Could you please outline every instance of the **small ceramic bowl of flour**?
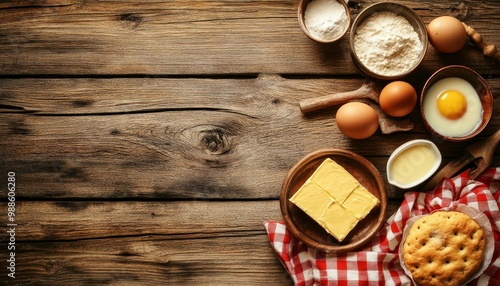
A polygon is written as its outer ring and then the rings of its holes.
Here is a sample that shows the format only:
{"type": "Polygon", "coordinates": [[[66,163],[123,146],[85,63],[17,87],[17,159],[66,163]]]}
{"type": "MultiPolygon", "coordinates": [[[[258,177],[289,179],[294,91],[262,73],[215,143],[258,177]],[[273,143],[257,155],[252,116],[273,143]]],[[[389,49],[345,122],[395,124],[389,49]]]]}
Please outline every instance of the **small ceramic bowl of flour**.
{"type": "Polygon", "coordinates": [[[350,13],[345,0],[301,0],[298,7],[298,16],[299,24],[303,32],[312,40],[322,43],[329,43],[334,42],[343,37],[350,27],[350,13]]]}
{"type": "Polygon", "coordinates": [[[351,56],[354,62],[361,72],[368,76],[384,80],[393,80],[401,78],[409,74],[419,66],[423,59],[427,51],[428,41],[426,26],[420,17],[410,8],[400,4],[389,2],[382,2],[372,5],[361,11],[352,24],[350,36],[350,42],[351,56]]]}

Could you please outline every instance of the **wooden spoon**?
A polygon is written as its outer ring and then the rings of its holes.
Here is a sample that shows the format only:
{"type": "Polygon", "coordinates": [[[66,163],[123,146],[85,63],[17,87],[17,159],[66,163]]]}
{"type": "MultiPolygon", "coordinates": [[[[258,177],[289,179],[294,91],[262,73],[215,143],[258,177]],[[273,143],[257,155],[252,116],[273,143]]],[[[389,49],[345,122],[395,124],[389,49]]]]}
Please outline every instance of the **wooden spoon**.
{"type": "Polygon", "coordinates": [[[389,134],[402,131],[408,131],[414,128],[413,122],[409,119],[403,119],[391,117],[383,112],[378,103],[381,89],[380,85],[373,81],[366,79],[363,83],[361,87],[356,90],[341,93],[331,94],[315,98],[312,98],[304,100],[299,103],[300,108],[303,113],[313,112],[321,109],[343,104],[352,101],[361,101],[371,106],[377,112],[379,119],[379,126],[382,134],[389,134]]]}
{"type": "Polygon", "coordinates": [[[382,134],[391,134],[397,132],[406,131],[411,131],[414,127],[414,123],[410,119],[404,118],[396,118],[389,116],[384,112],[382,110],[379,105],[375,103],[368,100],[360,100],[374,108],[378,116],[380,130],[382,134]]]}
{"type": "Polygon", "coordinates": [[[381,89],[376,83],[368,79],[366,79],[360,88],[357,89],[357,90],[333,94],[326,95],[319,97],[302,100],[299,104],[300,108],[303,113],[307,113],[334,106],[346,103],[352,100],[365,99],[367,98],[372,100],[377,103],[378,103],[380,93],[381,89]]]}
{"type": "Polygon", "coordinates": [[[470,169],[469,175],[473,180],[482,173],[492,162],[495,149],[500,142],[500,129],[498,131],[485,140],[477,142],[467,147],[466,148],[461,156],[452,161],[445,166],[428,181],[422,189],[423,191],[431,190],[444,178],[449,178],[456,174],[469,164],[473,164],[476,166],[470,169]]]}

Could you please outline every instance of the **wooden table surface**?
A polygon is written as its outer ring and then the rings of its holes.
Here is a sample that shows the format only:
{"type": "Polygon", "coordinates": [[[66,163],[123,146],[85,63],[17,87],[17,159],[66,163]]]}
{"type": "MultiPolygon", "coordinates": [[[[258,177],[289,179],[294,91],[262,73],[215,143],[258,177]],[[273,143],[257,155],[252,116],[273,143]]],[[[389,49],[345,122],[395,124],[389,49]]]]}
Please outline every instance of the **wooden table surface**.
{"type": "MultiPolygon", "coordinates": [[[[450,64],[466,65],[481,74],[491,87],[495,101],[494,113],[488,126],[479,136],[466,143],[444,142],[429,135],[416,109],[407,117],[415,123],[414,130],[385,135],[380,132],[366,140],[350,140],[339,132],[334,119],[336,107],[304,116],[297,107],[300,100],[331,93],[354,90],[362,84],[364,77],[355,67],[349,55],[349,34],[336,44],[321,44],[311,41],[300,30],[297,19],[298,0],[174,0],[168,1],[20,0],[0,3],[0,150],[1,218],[0,280],[13,285],[214,285],[230,284],[253,285],[289,285],[293,283],[271,248],[263,224],[266,219],[280,220],[279,191],[286,173],[302,156],[322,148],[342,148],[356,152],[371,161],[386,179],[385,165],[392,151],[406,141],[420,138],[434,140],[443,154],[443,166],[467,145],[490,135],[500,128],[500,64],[482,55],[481,51],[469,43],[457,54],[439,54],[430,46],[424,61],[417,71],[406,78],[420,92],[426,79],[437,69],[450,64]],[[8,259],[15,253],[15,278],[8,277],[8,259]],[[11,239],[12,227],[15,231],[15,251],[7,250],[11,239]],[[8,179],[15,180],[15,195],[8,192],[8,179]],[[7,200],[12,196],[16,199],[9,215],[7,200]]],[[[480,32],[487,42],[500,44],[500,2],[496,0],[472,1],[401,1],[396,2],[412,7],[427,25],[435,16],[454,15],[480,32]]],[[[405,192],[388,185],[389,217],[398,207],[405,192]]],[[[349,2],[352,18],[375,0],[349,2]]],[[[493,165],[500,166],[500,154],[497,150],[493,165]]]]}

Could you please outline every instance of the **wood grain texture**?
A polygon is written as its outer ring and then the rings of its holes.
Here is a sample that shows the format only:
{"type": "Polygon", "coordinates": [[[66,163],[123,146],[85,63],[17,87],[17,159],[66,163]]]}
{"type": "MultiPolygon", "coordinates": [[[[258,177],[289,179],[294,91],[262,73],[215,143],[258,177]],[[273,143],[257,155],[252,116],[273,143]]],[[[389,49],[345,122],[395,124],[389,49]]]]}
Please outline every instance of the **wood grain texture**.
{"type": "Polygon", "coordinates": [[[20,262],[17,269],[18,275],[10,285],[115,285],[232,285],[240,284],[251,285],[273,284],[278,285],[291,285],[291,280],[274,254],[265,235],[265,231],[260,233],[248,232],[233,233],[223,237],[168,237],[151,235],[143,236],[129,236],[121,238],[108,238],[96,240],[83,240],[64,242],[49,241],[22,243],[16,255],[20,262]]]}
{"type": "MultiPolygon", "coordinates": [[[[72,74],[86,75],[125,74],[178,74],[248,74],[269,73],[292,74],[338,74],[348,75],[359,74],[349,57],[349,31],[340,42],[329,45],[318,44],[307,38],[299,28],[297,17],[297,1],[284,0],[268,1],[143,1],[139,4],[135,1],[22,1],[16,4],[2,4],[0,11],[0,74],[51,74],[55,75],[72,74]]],[[[495,0],[470,3],[451,1],[408,1],[399,1],[415,10],[427,24],[435,17],[442,15],[456,16],[482,33],[485,38],[494,43],[499,43],[500,26],[490,24],[500,22],[500,15],[491,12],[500,10],[500,3],[495,0]]],[[[427,71],[437,64],[466,64],[476,69],[498,74],[500,69],[492,60],[484,59],[483,54],[471,45],[460,52],[458,57],[437,54],[432,48],[421,67],[427,71]]],[[[350,5],[353,18],[364,8],[377,1],[351,1],[350,5]]]]}
{"type": "MultiPolygon", "coordinates": [[[[304,155],[320,148],[346,148],[368,158],[385,177],[385,163],[392,151],[405,141],[418,138],[432,139],[419,118],[418,109],[410,116],[416,125],[413,131],[386,135],[378,133],[367,140],[351,140],[340,133],[334,122],[335,108],[304,116],[298,106],[300,100],[335,89],[342,91],[355,89],[362,84],[362,79],[285,79],[274,75],[248,79],[179,79],[157,78],[121,79],[0,79],[4,91],[1,95],[5,112],[0,114],[0,133],[7,136],[0,143],[1,171],[16,170],[23,182],[19,187],[23,197],[42,198],[216,198],[230,199],[277,198],[282,181],[288,169],[304,155]],[[45,184],[38,184],[41,177],[45,184]]],[[[499,113],[495,113],[484,135],[491,134],[499,128],[499,113]]],[[[441,152],[449,158],[465,147],[465,143],[450,146],[441,152]]],[[[390,197],[400,197],[402,193],[390,187],[390,197]]],[[[491,81],[493,90],[499,91],[498,81],[491,81]]]]}
{"type": "MultiPolygon", "coordinates": [[[[22,222],[23,231],[18,233],[17,238],[19,242],[45,241],[65,241],[88,240],[119,237],[153,235],[157,236],[191,238],[232,236],[239,232],[265,234],[263,223],[267,220],[281,220],[281,212],[278,200],[213,201],[193,200],[169,201],[63,201],[19,201],[16,209],[18,221],[22,222]]],[[[401,200],[392,200],[387,213],[387,218],[396,210],[401,200]]],[[[5,241],[6,237],[1,236],[0,241],[5,241]]]]}
{"type": "MultiPolygon", "coordinates": [[[[156,284],[177,285],[232,285],[236,284],[253,285],[291,285],[291,280],[275,256],[267,237],[263,224],[265,220],[281,219],[278,201],[249,201],[211,202],[194,200],[190,201],[157,202],[55,201],[20,202],[17,207],[17,219],[21,224],[16,238],[18,266],[18,275],[11,285],[66,285],[70,284],[91,285],[95,284],[128,285],[156,284]]],[[[2,247],[0,254],[6,255],[6,249],[2,247]]],[[[388,213],[392,213],[396,210],[392,206],[388,213]]],[[[5,275],[5,269],[1,269],[0,274],[5,275]]],[[[1,236],[1,243],[5,242],[5,238],[1,236]]]]}
{"type": "Polygon", "coordinates": [[[20,201],[17,208],[17,218],[22,224],[24,231],[18,233],[17,239],[24,242],[44,240],[51,241],[97,240],[104,238],[135,236],[147,236],[151,235],[185,239],[192,238],[236,236],[238,232],[265,234],[265,230],[263,224],[265,220],[279,220],[281,216],[278,200],[246,201],[215,201],[185,200],[183,201],[20,201]]]}
{"type": "MultiPolygon", "coordinates": [[[[313,42],[302,33],[297,22],[297,1],[285,0],[196,0],[180,1],[19,0],[0,2],[0,179],[10,172],[16,172],[17,277],[7,281],[13,285],[289,285],[293,283],[271,248],[263,224],[266,219],[280,219],[279,191],[286,172],[303,156],[321,148],[344,148],[365,156],[386,178],[385,165],[391,152],[402,143],[412,139],[432,139],[444,154],[443,165],[456,156],[468,143],[451,144],[437,140],[426,131],[416,109],[408,118],[415,122],[415,128],[409,132],[384,135],[379,132],[367,140],[350,140],[340,133],[334,121],[335,107],[305,115],[299,109],[299,101],[334,92],[346,92],[359,88],[364,79],[350,60],[348,34],[337,44],[324,45],[313,42]]],[[[500,2],[495,0],[473,1],[418,1],[402,0],[397,2],[413,8],[427,23],[441,14],[455,16],[477,30],[487,42],[500,44],[500,2]]],[[[440,54],[430,47],[421,67],[406,79],[420,91],[427,78],[437,69],[450,64],[463,64],[479,72],[492,88],[496,110],[500,109],[500,65],[482,55],[479,49],[469,43],[459,53],[448,55],[440,54]]],[[[0,284],[5,283],[8,234],[3,220],[0,229],[0,284]]],[[[387,217],[396,211],[405,193],[390,186],[387,217]]],[[[494,111],[490,124],[474,142],[494,133],[500,128],[500,114],[494,111]]],[[[351,0],[349,6],[353,17],[376,0],[351,0]]],[[[500,154],[497,150],[492,164],[500,166],[500,154]]],[[[0,191],[1,201],[8,195],[0,191]]]]}

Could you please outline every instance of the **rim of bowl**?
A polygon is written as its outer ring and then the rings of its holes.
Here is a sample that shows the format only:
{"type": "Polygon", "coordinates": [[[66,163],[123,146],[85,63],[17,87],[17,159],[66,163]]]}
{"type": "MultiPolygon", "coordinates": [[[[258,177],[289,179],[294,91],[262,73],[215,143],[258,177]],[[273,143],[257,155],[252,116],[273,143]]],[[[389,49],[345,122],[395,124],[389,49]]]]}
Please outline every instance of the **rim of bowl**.
{"type": "Polygon", "coordinates": [[[462,142],[473,138],[483,131],[490,121],[493,111],[493,96],[490,88],[486,81],[482,76],[472,69],[466,66],[460,65],[448,65],[437,70],[428,78],[424,85],[420,95],[420,112],[424,125],[429,132],[440,139],[452,142],[462,142]],[[481,124],[471,132],[462,136],[447,136],[441,134],[431,127],[426,118],[423,108],[423,100],[428,89],[438,80],[449,77],[459,77],[469,82],[477,91],[477,87],[461,74],[458,73],[467,73],[477,79],[477,82],[485,89],[485,95],[481,96],[478,92],[481,101],[483,114],[481,124]],[[485,104],[491,105],[485,107],[485,104]],[[443,73],[447,73],[444,76],[443,73]],[[458,71],[460,72],[453,72],[458,71]]]}
{"type": "Polygon", "coordinates": [[[416,139],[407,142],[398,147],[390,156],[386,165],[386,170],[388,182],[392,185],[402,189],[409,189],[419,185],[425,181],[433,175],[437,170],[441,164],[442,160],[442,155],[440,151],[436,145],[431,141],[423,139],[416,139]],[[423,176],[419,179],[411,183],[405,184],[401,184],[394,181],[391,177],[391,173],[390,168],[395,158],[404,151],[411,147],[417,145],[427,145],[431,147],[436,154],[436,161],[431,169],[423,176]]]}
{"type": "Polygon", "coordinates": [[[425,23],[422,19],[414,10],[407,6],[398,3],[390,2],[380,2],[371,5],[362,10],[358,15],[351,26],[350,37],[350,51],[353,61],[360,71],[365,74],[374,78],[384,80],[394,80],[403,78],[413,72],[422,62],[427,52],[428,46],[428,36],[425,23]],[[419,57],[414,66],[405,72],[398,75],[390,76],[376,73],[372,71],[362,63],[356,53],[354,46],[354,39],[358,26],[367,18],[375,12],[381,12],[384,11],[393,12],[406,18],[418,34],[422,43],[422,49],[419,57]],[[401,14],[400,11],[406,11],[406,14],[401,14]],[[407,15],[411,15],[411,17],[407,17],[407,15]],[[418,29],[413,24],[414,22],[418,29]]]}
{"type": "Polygon", "coordinates": [[[332,43],[337,41],[345,35],[349,29],[351,25],[351,17],[348,5],[344,0],[333,0],[339,3],[344,7],[348,19],[348,23],[341,34],[337,37],[333,39],[327,40],[315,37],[310,33],[305,24],[304,16],[307,5],[314,0],[300,0],[297,11],[299,25],[306,36],[312,40],[322,43],[332,43]]]}

